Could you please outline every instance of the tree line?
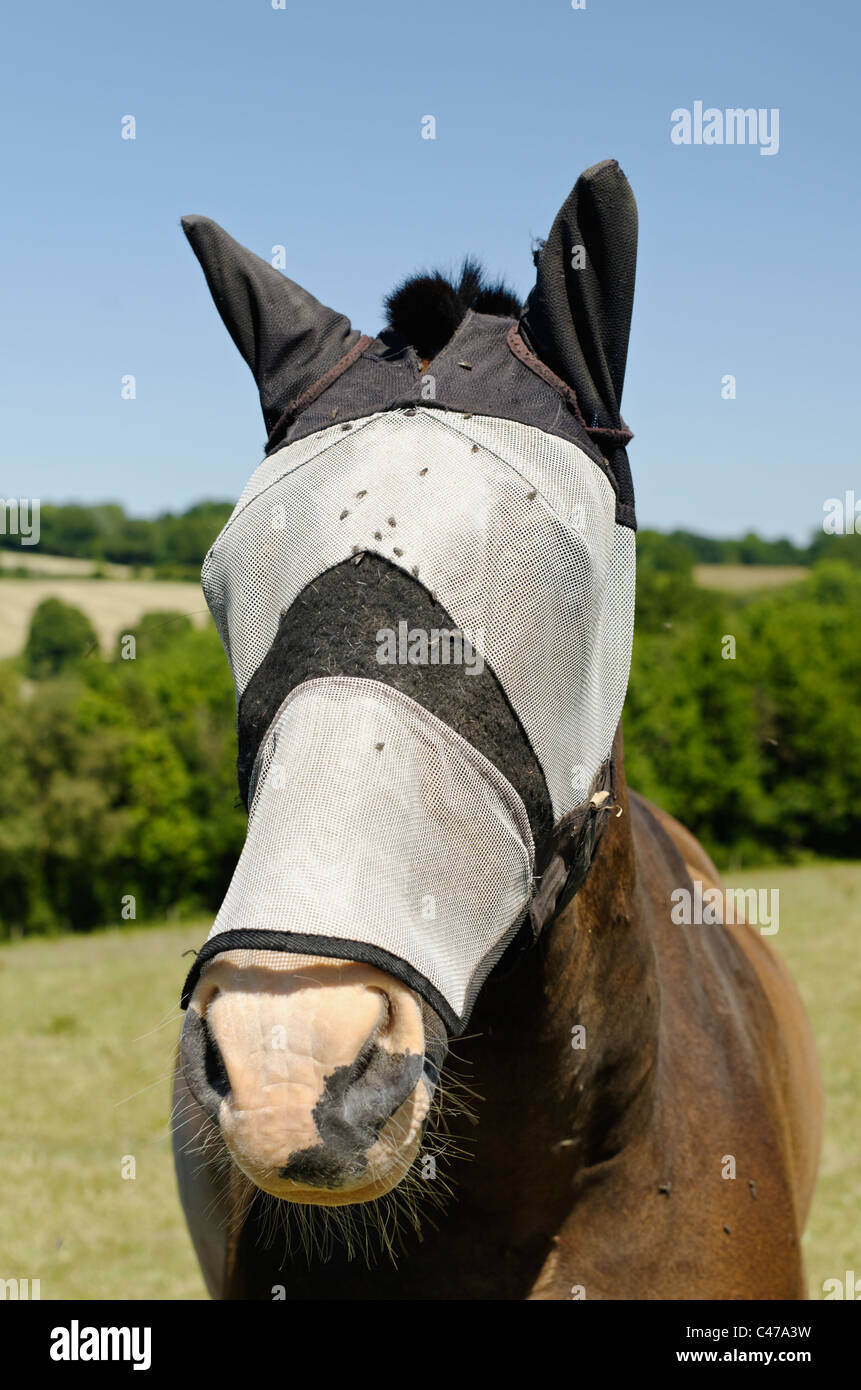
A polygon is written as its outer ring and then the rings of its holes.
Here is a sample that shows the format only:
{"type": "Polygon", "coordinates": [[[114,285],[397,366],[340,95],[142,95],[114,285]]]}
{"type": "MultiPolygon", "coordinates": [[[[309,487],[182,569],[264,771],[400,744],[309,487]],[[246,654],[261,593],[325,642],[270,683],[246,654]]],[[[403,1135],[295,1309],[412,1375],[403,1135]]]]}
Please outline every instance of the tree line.
{"type": "MultiPolygon", "coordinates": [[[[114,564],[125,564],[154,571],[155,577],[196,578],[206,550],[233,510],[231,503],[207,499],[180,513],[166,512],[152,519],[131,518],[118,503],[41,505],[39,552],[114,564]]],[[[679,529],[666,535],[648,530],[639,534],[665,546],[694,564],[809,565],[829,556],[844,556],[857,562],[858,552],[854,536],[837,536],[816,532],[806,547],[785,539],[767,540],[751,532],[739,539],[715,538],[679,529]]],[[[0,547],[20,549],[19,537],[0,528],[0,547]]]]}
{"type": "MultiPolygon", "coordinates": [[[[39,553],[131,566],[155,571],[155,577],[185,578],[198,576],[205,553],[233,510],[231,502],[203,501],[180,513],[166,512],[152,519],[130,518],[120,504],[110,503],[89,506],[78,504],[61,505],[41,504],[39,510],[39,553]]],[[[0,547],[16,550],[21,548],[17,534],[7,534],[0,528],[0,547]]]]}

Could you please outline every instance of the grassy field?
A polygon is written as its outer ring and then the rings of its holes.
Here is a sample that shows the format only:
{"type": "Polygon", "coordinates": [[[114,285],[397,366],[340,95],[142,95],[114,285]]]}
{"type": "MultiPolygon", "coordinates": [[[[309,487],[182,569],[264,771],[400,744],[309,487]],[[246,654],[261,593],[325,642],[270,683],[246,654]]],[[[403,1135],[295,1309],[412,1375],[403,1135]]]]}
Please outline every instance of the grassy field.
{"type": "Polygon", "coordinates": [[[779,889],[780,930],[770,939],[791,968],[809,1014],[817,1044],[825,1091],[825,1133],[818,1183],[804,1244],[811,1298],[823,1298],[822,1283],[827,1278],[842,1278],[848,1269],[861,1275],[861,1159],[859,1155],[861,1128],[861,970],[861,864],[842,863],[797,868],[750,870],[726,878],[730,886],[779,889]]]}
{"type": "MultiPolygon", "coordinates": [[[[2,1202],[0,1209],[0,1277],[40,1278],[42,1298],[193,1299],[205,1296],[176,1197],[168,1132],[169,1076],[179,1026],[178,993],[188,965],[181,953],[201,944],[206,924],[102,931],[89,937],[15,943],[0,949],[0,1079],[2,1202]],[[136,1177],[124,1180],[121,1167],[127,1154],[135,1158],[136,1177]]],[[[805,1243],[811,1298],[822,1297],[822,1281],[861,1267],[861,1168],[858,1161],[858,1113],[861,1073],[858,1045],[861,1004],[857,983],[858,941],[861,934],[861,863],[746,872],[740,883],[780,889],[780,932],[772,939],[791,966],[805,998],[818,1040],[827,1093],[827,1129],[820,1180],[805,1243]]]]}
{"type": "MultiPolygon", "coordinates": [[[[43,576],[54,578],[81,578],[94,577],[124,580],[134,577],[131,566],[42,553],[37,549],[32,551],[0,548],[0,570],[11,576],[25,578],[43,576]]],[[[151,578],[150,572],[141,570],[138,578],[151,578]]]]}
{"type": "Polygon", "coordinates": [[[703,588],[716,590],[727,594],[750,593],[783,587],[807,577],[811,571],[805,566],[782,565],[701,564],[694,567],[694,577],[697,584],[703,588]]]}
{"type": "Polygon", "coordinates": [[[200,947],[208,925],[103,931],[88,937],[19,943],[0,949],[0,1107],[5,1118],[0,1139],[0,1170],[3,1174],[0,1220],[0,1276],[41,1279],[42,1299],[192,1299],[206,1296],[184,1226],[175,1188],[168,1126],[172,1061],[179,1030],[178,994],[189,964],[181,952],[200,947]],[[122,1162],[128,1154],[136,1160],[134,1180],[122,1178],[122,1162]]]}

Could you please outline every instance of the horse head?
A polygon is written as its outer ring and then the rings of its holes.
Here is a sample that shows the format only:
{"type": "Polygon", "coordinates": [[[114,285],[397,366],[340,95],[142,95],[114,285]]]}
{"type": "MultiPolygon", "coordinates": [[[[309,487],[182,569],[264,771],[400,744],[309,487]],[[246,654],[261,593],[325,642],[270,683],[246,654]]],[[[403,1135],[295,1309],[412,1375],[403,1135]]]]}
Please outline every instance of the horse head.
{"type": "Polygon", "coordinates": [[[416,1162],[450,1038],[462,1034],[484,983],[528,948],[583,883],[613,800],[613,747],[628,679],[634,607],[634,507],[620,407],[633,295],[637,215],[630,187],[614,160],[581,175],[536,257],[536,282],[525,305],[468,261],[455,284],[435,274],[404,283],[388,300],[388,328],[371,339],[203,217],[182,221],[222,318],[255,376],[269,438],[265,455],[203,563],[203,586],[237,685],[238,784],[249,815],[246,842],[222,907],[186,982],[179,1065],[186,1085],[230,1159],[256,1188],[292,1203],[339,1206],[370,1201],[400,1184],[416,1162]]]}

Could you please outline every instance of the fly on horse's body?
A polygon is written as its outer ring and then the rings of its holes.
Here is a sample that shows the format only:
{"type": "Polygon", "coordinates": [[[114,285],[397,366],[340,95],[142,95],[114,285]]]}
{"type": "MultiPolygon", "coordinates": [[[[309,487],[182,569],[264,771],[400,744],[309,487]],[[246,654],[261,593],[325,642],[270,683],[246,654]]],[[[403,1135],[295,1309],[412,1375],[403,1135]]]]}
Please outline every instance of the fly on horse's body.
{"type": "Polygon", "coordinates": [[[185,984],[186,1013],[175,1080],[174,1145],[181,1199],[207,1285],[213,1297],[269,1299],[552,1299],[804,1298],[800,1242],[815,1179],[822,1119],[821,1090],[811,1032],[791,977],[753,926],[679,926],[672,917],[679,890],[718,886],[716,868],[683,826],[626,788],[620,724],[633,626],[634,506],[620,406],[633,296],[637,209],[615,160],[582,174],[536,258],[537,282],[524,307],[467,262],[456,286],[437,275],[410,280],[388,299],[389,328],[371,340],[201,217],[183,220],[222,317],[256,377],[269,436],[267,454],[204,563],[203,582],[238,688],[239,788],[250,812],[246,845],[214,927],[185,984]],[[472,1116],[444,1062],[452,1039],[477,1096],[472,1116]]]}

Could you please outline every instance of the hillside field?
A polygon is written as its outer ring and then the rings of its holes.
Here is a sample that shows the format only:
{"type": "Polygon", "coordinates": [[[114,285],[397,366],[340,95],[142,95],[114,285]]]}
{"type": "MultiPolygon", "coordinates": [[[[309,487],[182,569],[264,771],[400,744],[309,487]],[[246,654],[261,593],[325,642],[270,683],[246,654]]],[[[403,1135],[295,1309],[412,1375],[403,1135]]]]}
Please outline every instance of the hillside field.
{"type": "Polygon", "coordinates": [[[209,621],[209,614],[200,585],[191,582],[138,579],[97,579],[68,572],[77,564],[87,564],[64,559],[62,577],[53,577],[41,570],[34,570],[32,578],[0,578],[0,659],[16,656],[23,649],[34,610],[43,599],[55,597],[83,611],[89,618],[98,636],[102,651],[106,654],[113,650],[119,634],[130,631],[145,613],[155,611],[187,614],[195,625],[201,626],[209,621]]]}

